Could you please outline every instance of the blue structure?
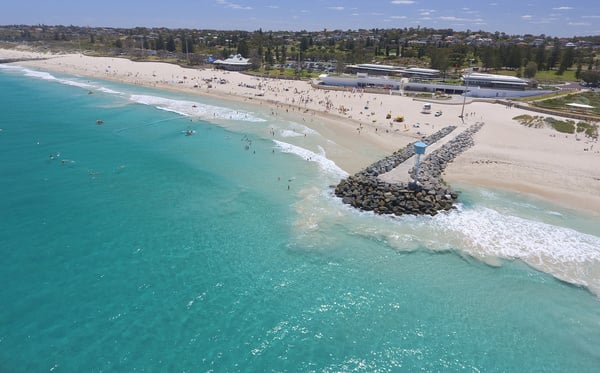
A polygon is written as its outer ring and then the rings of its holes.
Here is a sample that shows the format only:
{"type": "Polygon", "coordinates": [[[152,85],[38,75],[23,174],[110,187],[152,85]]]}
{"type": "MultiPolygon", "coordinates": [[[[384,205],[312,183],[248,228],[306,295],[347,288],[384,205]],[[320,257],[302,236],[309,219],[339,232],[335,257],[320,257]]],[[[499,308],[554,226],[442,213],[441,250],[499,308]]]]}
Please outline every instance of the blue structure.
{"type": "Polygon", "coordinates": [[[421,155],[425,154],[425,151],[428,145],[423,142],[419,141],[415,143],[414,144],[414,149],[416,154],[415,171],[415,175],[414,180],[415,178],[415,183],[418,183],[419,172],[420,158],[421,155]]]}

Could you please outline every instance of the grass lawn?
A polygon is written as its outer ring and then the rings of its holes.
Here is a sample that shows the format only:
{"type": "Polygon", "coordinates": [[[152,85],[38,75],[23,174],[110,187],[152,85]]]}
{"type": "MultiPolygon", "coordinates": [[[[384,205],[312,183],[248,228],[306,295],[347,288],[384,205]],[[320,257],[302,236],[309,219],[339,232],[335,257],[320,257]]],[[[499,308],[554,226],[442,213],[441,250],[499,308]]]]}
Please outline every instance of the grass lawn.
{"type": "MultiPolygon", "coordinates": [[[[569,70],[565,71],[562,75],[557,75],[555,70],[548,71],[538,71],[535,76],[534,79],[540,82],[548,83],[552,83],[573,82],[578,80],[575,77],[575,70],[569,70]]],[[[506,70],[499,70],[499,71],[492,72],[499,75],[516,76],[518,71],[506,70]]]]}

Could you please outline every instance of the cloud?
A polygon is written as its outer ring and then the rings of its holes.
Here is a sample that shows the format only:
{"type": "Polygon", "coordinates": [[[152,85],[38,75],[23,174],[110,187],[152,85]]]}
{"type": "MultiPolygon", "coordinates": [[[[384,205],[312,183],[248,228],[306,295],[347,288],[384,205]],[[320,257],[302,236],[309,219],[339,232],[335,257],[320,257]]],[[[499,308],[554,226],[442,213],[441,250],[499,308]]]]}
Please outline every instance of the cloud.
{"type": "Polygon", "coordinates": [[[234,3],[224,0],[217,0],[216,2],[217,4],[225,6],[226,8],[238,10],[252,10],[253,8],[249,6],[243,6],[239,4],[234,3]]]}
{"type": "Polygon", "coordinates": [[[591,24],[586,22],[569,22],[568,25],[573,26],[580,27],[584,26],[583,27],[591,26],[591,24]]]}
{"type": "Polygon", "coordinates": [[[559,7],[551,8],[554,10],[571,10],[575,9],[572,7],[566,6],[563,6],[559,7]]]}
{"type": "Polygon", "coordinates": [[[522,18],[520,19],[527,20],[531,20],[533,17],[530,15],[524,15],[520,17],[522,18]]]}
{"type": "Polygon", "coordinates": [[[440,16],[439,19],[445,21],[461,22],[470,21],[470,19],[461,18],[453,16],[440,16]]]}
{"type": "Polygon", "coordinates": [[[341,11],[345,9],[343,6],[337,6],[335,7],[328,7],[328,9],[332,10],[341,11]]]}
{"type": "Polygon", "coordinates": [[[390,1],[391,4],[400,5],[409,5],[415,3],[415,1],[409,0],[394,0],[390,1]]]}

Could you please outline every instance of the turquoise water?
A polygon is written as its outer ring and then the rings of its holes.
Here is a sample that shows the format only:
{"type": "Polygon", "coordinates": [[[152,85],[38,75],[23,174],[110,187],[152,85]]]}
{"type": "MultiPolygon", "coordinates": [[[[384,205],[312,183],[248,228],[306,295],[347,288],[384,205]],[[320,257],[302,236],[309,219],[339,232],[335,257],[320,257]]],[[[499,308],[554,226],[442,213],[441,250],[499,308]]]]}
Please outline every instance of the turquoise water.
{"type": "Polygon", "coordinates": [[[276,119],[255,107],[3,66],[0,70],[0,252],[2,256],[0,298],[0,371],[459,371],[597,371],[600,361],[600,255],[599,221],[519,196],[464,187],[459,210],[434,217],[389,218],[353,211],[333,197],[330,189],[345,173],[327,158],[328,142],[315,130],[293,122],[276,119]]]}

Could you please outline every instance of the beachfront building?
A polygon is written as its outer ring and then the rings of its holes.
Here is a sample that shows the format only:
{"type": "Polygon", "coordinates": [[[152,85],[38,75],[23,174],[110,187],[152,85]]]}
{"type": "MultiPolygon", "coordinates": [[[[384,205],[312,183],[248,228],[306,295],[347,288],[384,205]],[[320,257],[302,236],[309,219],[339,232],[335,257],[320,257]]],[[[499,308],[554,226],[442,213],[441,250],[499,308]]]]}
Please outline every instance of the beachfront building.
{"type": "Polygon", "coordinates": [[[373,76],[399,76],[402,74],[403,68],[396,66],[389,65],[371,64],[358,64],[354,65],[348,65],[345,67],[345,71],[350,74],[363,73],[369,74],[373,76]]]}
{"type": "Polygon", "coordinates": [[[434,79],[439,78],[441,74],[440,70],[435,69],[421,68],[412,67],[408,68],[402,70],[402,76],[404,77],[420,79],[434,79]]]}
{"type": "Polygon", "coordinates": [[[346,72],[350,74],[363,73],[373,76],[394,76],[423,79],[434,79],[440,77],[440,71],[435,69],[420,68],[412,67],[407,68],[398,66],[374,64],[359,64],[355,65],[350,65],[346,66],[346,72]]]}
{"type": "Polygon", "coordinates": [[[470,73],[462,76],[463,82],[470,87],[480,87],[500,89],[521,90],[525,90],[529,83],[527,80],[516,77],[501,75],[482,73],[470,73]]]}
{"type": "Polygon", "coordinates": [[[228,58],[224,60],[219,59],[212,62],[218,68],[230,71],[241,71],[249,69],[252,65],[248,58],[244,58],[239,54],[235,55],[232,55],[228,58]]]}
{"type": "Polygon", "coordinates": [[[348,87],[359,88],[377,88],[391,90],[399,90],[402,85],[407,82],[404,80],[390,78],[387,76],[370,76],[366,73],[358,73],[354,75],[349,75],[347,74],[339,76],[331,76],[327,74],[321,74],[319,77],[320,84],[328,86],[348,87]]]}

